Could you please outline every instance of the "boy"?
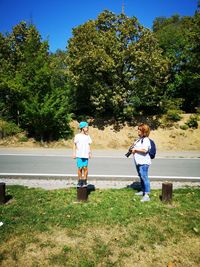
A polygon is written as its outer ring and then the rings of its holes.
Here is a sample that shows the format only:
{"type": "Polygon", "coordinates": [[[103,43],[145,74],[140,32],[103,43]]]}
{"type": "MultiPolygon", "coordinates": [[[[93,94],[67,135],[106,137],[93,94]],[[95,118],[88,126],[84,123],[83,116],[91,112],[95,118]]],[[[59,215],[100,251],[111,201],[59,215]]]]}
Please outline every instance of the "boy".
{"type": "Polygon", "coordinates": [[[79,123],[80,133],[76,134],[74,139],[73,154],[73,158],[76,158],[77,162],[78,172],[78,183],[77,185],[78,187],[87,186],[88,166],[88,159],[92,157],[91,156],[90,144],[93,142],[88,134],[88,123],[84,121],[83,121],[79,123]]]}

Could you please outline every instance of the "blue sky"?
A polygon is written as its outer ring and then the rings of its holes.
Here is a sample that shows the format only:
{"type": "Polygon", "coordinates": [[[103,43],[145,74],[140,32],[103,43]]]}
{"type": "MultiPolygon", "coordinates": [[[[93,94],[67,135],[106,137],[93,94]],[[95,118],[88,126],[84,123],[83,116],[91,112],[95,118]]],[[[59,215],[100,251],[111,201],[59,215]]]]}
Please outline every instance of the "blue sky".
{"type": "Polygon", "coordinates": [[[125,15],[132,17],[132,16],[136,16],[141,24],[146,27],[151,28],[155,18],[161,16],[169,17],[175,14],[178,14],[182,16],[193,16],[197,6],[197,0],[120,0],[0,0],[0,32],[4,34],[12,31],[12,27],[16,25],[23,20],[24,21],[32,21],[41,35],[43,40],[49,39],[50,51],[54,52],[58,49],[66,50],[67,41],[72,35],[72,28],[82,24],[91,19],[96,19],[98,15],[106,9],[116,14],[120,14],[122,10],[122,3],[124,2],[125,15]]]}

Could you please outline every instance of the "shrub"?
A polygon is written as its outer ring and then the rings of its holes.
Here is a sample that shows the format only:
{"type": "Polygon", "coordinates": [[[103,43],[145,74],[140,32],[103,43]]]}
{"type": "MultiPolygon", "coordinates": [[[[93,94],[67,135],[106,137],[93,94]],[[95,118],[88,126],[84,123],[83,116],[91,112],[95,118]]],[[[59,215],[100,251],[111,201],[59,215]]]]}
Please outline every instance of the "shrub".
{"type": "Polygon", "coordinates": [[[194,129],[198,128],[198,118],[199,120],[198,115],[191,115],[189,119],[186,123],[186,126],[187,124],[189,128],[196,128],[194,129]]]}
{"type": "Polygon", "coordinates": [[[14,123],[13,122],[9,122],[2,120],[0,120],[0,138],[5,138],[5,137],[14,135],[20,133],[22,131],[19,126],[18,126],[14,123]]]}
{"type": "Polygon", "coordinates": [[[196,109],[196,113],[199,114],[200,114],[200,107],[197,107],[196,109]]]}
{"type": "Polygon", "coordinates": [[[181,125],[180,128],[180,129],[185,130],[186,130],[190,127],[188,125],[184,124],[185,125],[181,125]]]}
{"type": "Polygon", "coordinates": [[[27,142],[28,141],[28,137],[25,135],[23,135],[19,137],[19,142],[27,142]]]}
{"type": "Polygon", "coordinates": [[[168,110],[166,114],[163,115],[160,119],[160,126],[163,127],[170,127],[174,126],[174,122],[176,122],[180,120],[182,118],[180,114],[182,112],[179,110],[171,109],[173,110],[168,110]]]}
{"type": "Polygon", "coordinates": [[[175,122],[180,121],[181,117],[180,112],[179,110],[168,110],[166,116],[166,118],[167,120],[175,122]]]}

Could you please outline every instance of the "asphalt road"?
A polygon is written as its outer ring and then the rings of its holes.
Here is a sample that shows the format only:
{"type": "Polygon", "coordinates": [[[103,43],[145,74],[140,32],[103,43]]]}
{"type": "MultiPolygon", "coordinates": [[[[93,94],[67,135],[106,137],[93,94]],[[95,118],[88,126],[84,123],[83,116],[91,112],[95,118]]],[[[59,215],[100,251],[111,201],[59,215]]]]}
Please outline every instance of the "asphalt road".
{"type": "MultiPolygon", "coordinates": [[[[38,150],[30,151],[26,150],[22,151],[12,150],[8,151],[0,150],[0,177],[13,176],[31,176],[31,175],[39,177],[48,176],[58,176],[63,177],[76,176],[76,161],[70,157],[71,152],[63,153],[65,151],[57,150],[38,150]]],[[[168,156],[163,157],[157,156],[157,158],[152,161],[149,172],[150,177],[157,179],[161,178],[186,179],[184,178],[193,179],[200,179],[200,158],[196,157],[187,157],[183,158],[179,157],[173,157],[169,158],[168,156]]],[[[113,153],[109,151],[108,153],[96,153],[90,161],[89,164],[89,175],[96,177],[125,177],[138,177],[131,157],[127,159],[124,155],[124,151],[120,151],[113,153]]]]}

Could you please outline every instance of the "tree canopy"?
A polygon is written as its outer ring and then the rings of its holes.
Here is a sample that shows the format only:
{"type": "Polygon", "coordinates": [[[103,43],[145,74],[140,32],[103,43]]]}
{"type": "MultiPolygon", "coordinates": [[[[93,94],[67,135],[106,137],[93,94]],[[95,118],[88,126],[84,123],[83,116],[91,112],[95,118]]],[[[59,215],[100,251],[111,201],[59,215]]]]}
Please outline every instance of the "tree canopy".
{"type": "Polygon", "coordinates": [[[100,117],[111,116],[117,119],[129,120],[136,115],[163,114],[172,109],[180,109],[186,112],[195,112],[200,106],[200,17],[199,10],[192,16],[184,16],[174,15],[169,18],[161,17],[155,18],[152,31],[140,24],[136,17],[129,17],[124,14],[117,15],[105,9],[95,20],[90,20],[72,30],[72,36],[69,40],[66,51],[49,52],[48,41],[43,41],[39,32],[33,24],[22,22],[14,26],[11,33],[4,34],[0,33],[0,119],[14,123],[38,140],[50,140],[69,137],[71,133],[69,123],[72,117],[76,119],[80,116],[96,116],[100,117]]]}
{"type": "Polygon", "coordinates": [[[180,101],[180,108],[187,112],[194,112],[196,107],[199,107],[200,103],[200,56],[200,13],[196,11],[196,14],[192,17],[180,17],[179,15],[175,15],[170,18],[156,18],[154,22],[153,29],[156,36],[159,41],[160,46],[163,50],[163,54],[169,58],[170,62],[170,70],[171,78],[168,84],[168,90],[167,92],[170,98],[174,99],[174,103],[178,98],[180,101]]]}
{"type": "Polygon", "coordinates": [[[162,52],[156,39],[151,31],[143,27],[135,17],[130,18],[122,14],[118,16],[108,11],[104,11],[96,20],[90,21],[74,29],[73,30],[73,36],[70,40],[67,50],[67,60],[68,74],[73,84],[73,92],[75,101],[74,106],[76,113],[111,114],[117,117],[126,115],[128,111],[133,114],[135,112],[142,111],[151,112],[153,107],[155,113],[161,107],[162,99],[164,94],[163,89],[168,79],[168,61],[162,56],[162,52]]]}

